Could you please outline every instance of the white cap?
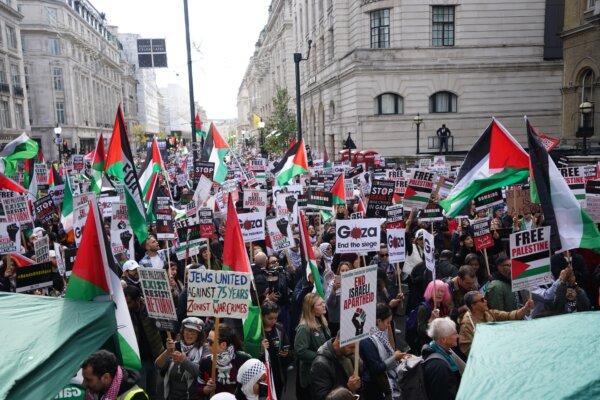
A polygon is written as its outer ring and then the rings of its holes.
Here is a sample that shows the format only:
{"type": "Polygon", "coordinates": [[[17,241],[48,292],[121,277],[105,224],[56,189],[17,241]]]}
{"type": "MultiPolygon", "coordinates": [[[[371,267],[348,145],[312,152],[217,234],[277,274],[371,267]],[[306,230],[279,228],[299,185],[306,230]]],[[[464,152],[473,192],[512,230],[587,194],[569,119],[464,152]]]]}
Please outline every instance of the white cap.
{"type": "Polygon", "coordinates": [[[55,258],[56,256],[55,250],[51,250],[53,249],[49,250],[49,257],[51,258],[55,258]]]}
{"type": "Polygon", "coordinates": [[[222,393],[218,393],[211,397],[210,400],[236,400],[235,394],[234,396],[233,394],[226,392],[220,392],[222,393]]]}
{"type": "Polygon", "coordinates": [[[45,232],[44,228],[40,227],[35,227],[32,231],[32,236],[40,237],[44,235],[45,233],[45,232]]]}
{"type": "Polygon", "coordinates": [[[136,270],[139,268],[139,264],[134,260],[127,260],[123,265],[123,269],[124,273],[126,271],[136,270]]]}

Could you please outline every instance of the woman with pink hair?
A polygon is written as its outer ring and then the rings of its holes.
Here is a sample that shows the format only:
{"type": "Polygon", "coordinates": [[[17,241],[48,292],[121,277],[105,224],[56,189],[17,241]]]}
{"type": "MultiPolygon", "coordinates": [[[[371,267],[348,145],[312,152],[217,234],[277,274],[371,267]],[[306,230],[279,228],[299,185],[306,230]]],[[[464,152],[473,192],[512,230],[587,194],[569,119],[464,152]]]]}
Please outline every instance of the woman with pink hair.
{"type": "Polygon", "coordinates": [[[420,352],[422,346],[432,341],[427,334],[428,324],[436,318],[441,318],[449,316],[452,306],[452,299],[448,284],[440,280],[430,281],[424,292],[424,300],[417,310],[417,342],[418,346],[415,350],[420,352]]]}

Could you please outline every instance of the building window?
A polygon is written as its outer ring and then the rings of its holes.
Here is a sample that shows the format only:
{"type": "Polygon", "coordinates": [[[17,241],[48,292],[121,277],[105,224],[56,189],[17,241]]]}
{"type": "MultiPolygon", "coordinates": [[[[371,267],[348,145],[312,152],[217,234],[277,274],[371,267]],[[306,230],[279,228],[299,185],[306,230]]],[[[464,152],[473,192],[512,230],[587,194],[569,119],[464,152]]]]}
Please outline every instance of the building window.
{"type": "Polygon", "coordinates": [[[47,18],[49,23],[52,24],[56,24],[58,17],[58,12],[56,8],[46,8],[47,18]]]}
{"type": "Polygon", "coordinates": [[[593,87],[595,79],[594,72],[590,69],[586,69],[581,75],[581,84],[580,82],[581,90],[581,103],[588,101],[593,101],[593,87]]]}
{"type": "Polygon", "coordinates": [[[7,99],[0,99],[0,126],[3,128],[11,128],[10,113],[9,107],[9,103],[7,99]]]}
{"type": "Polygon", "coordinates": [[[53,86],[55,91],[64,91],[63,78],[63,72],[62,68],[58,67],[53,67],[52,71],[53,77],[53,86]]]}
{"type": "Polygon", "coordinates": [[[56,38],[49,38],[49,43],[48,41],[49,46],[49,50],[52,55],[60,55],[61,53],[60,43],[60,39],[56,38]]]}
{"type": "Polygon", "coordinates": [[[11,84],[15,87],[21,87],[20,77],[19,68],[17,64],[10,64],[11,84]]]}
{"type": "Polygon", "coordinates": [[[15,116],[16,128],[19,129],[24,129],[25,127],[24,114],[23,104],[19,103],[15,103],[15,116]]]}
{"type": "Polygon", "coordinates": [[[430,113],[453,113],[457,112],[457,96],[450,92],[445,91],[441,91],[434,94],[430,97],[430,113]]]}
{"type": "Polygon", "coordinates": [[[590,10],[595,8],[596,0],[588,0],[587,3],[588,3],[587,6],[587,10],[590,10]]]}
{"type": "Polygon", "coordinates": [[[64,102],[57,102],[55,103],[56,113],[56,122],[61,125],[67,124],[66,123],[65,105],[64,102]]]}
{"type": "Polygon", "coordinates": [[[0,59],[0,84],[6,84],[7,82],[7,80],[5,68],[5,64],[4,60],[0,59]]]}
{"type": "Polygon", "coordinates": [[[432,6],[432,45],[436,47],[445,46],[454,46],[454,32],[455,28],[454,24],[455,14],[455,6],[432,6]]]}
{"type": "Polygon", "coordinates": [[[6,31],[7,43],[8,47],[12,49],[16,49],[17,47],[17,40],[15,28],[11,26],[7,25],[6,26],[6,31]]]}
{"type": "Polygon", "coordinates": [[[383,93],[375,98],[375,114],[380,115],[403,114],[403,98],[397,94],[393,93],[383,93]]]}
{"type": "Polygon", "coordinates": [[[370,12],[371,42],[371,48],[389,48],[390,46],[389,32],[390,26],[389,9],[383,9],[374,11],[370,12]]]}

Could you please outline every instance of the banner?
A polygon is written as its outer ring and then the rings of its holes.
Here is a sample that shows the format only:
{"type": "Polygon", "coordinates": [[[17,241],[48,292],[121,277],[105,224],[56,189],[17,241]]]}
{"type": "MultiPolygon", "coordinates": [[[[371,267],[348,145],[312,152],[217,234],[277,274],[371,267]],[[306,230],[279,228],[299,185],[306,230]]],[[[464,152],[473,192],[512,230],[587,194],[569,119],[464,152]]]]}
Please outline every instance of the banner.
{"type": "Polygon", "coordinates": [[[33,223],[26,197],[24,196],[17,196],[10,198],[3,198],[2,203],[5,221],[8,223],[15,223],[21,226],[24,230],[33,228],[33,223]]]}
{"type": "Polygon", "coordinates": [[[45,163],[35,163],[34,166],[34,173],[36,176],[36,178],[38,186],[43,186],[48,184],[48,168],[45,163]]]}
{"type": "Polygon", "coordinates": [[[484,193],[474,198],[475,206],[475,211],[477,212],[481,211],[486,210],[500,204],[503,204],[504,202],[501,189],[497,189],[484,193]]]}
{"type": "Polygon", "coordinates": [[[423,234],[424,256],[426,268],[430,270],[433,276],[433,280],[437,279],[436,278],[435,269],[435,249],[434,236],[427,231],[423,231],[423,234]]]}
{"type": "Polygon", "coordinates": [[[510,235],[511,272],[512,280],[512,292],[528,289],[538,288],[540,285],[551,284],[553,280],[550,263],[550,226],[538,228],[528,231],[517,232],[510,235]]]}
{"type": "Polygon", "coordinates": [[[387,212],[386,227],[388,229],[399,228],[404,227],[403,216],[404,210],[403,205],[399,204],[395,204],[397,205],[392,205],[387,207],[386,214],[387,212]]]}
{"type": "Polygon", "coordinates": [[[567,167],[563,168],[559,168],[560,172],[571,190],[582,207],[585,208],[585,178],[584,167],[567,167]]]}
{"type": "Polygon", "coordinates": [[[20,293],[53,286],[52,266],[50,262],[45,262],[16,268],[16,292],[20,293]]]}
{"type": "Polygon", "coordinates": [[[171,240],[175,239],[175,234],[173,218],[172,211],[170,205],[170,197],[156,197],[156,236],[157,240],[171,240]]]}
{"type": "Polygon", "coordinates": [[[267,191],[260,189],[244,189],[243,194],[243,208],[252,210],[255,209],[265,213],[268,205],[267,191]]]}
{"type": "Polygon", "coordinates": [[[408,183],[403,200],[404,208],[408,210],[417,209],[417,210],[425,207],[429,201],[432,192],[435,175],[434,173],[422,170],[415,170],[413,173],[411,178],[408,183]]]}
{"type": "Polygon", "coordinates": [[[264,240],[265,236],[264,218],[264,214],[260,212],[252,212],[250,213],[242,213],[238,214],[238,218],[240,227],[244,238],[244,242],[247,243],[264,240]]]}
{"type": "Polygon", "coordinates": [[[589,215],[595,223],[600,223],[600,180],[588,180],[586,183],[586,210],[589,215]]]}
{"type": "Polygon", "coordinates": [[[59,212],[52,199],[52,195],[47,195],[33,202],[33,207],[36,218],[43,226],[53,221],[58,218],[59,212]]]}
{"type": "Polygon", "coordinates": [[[387,245],[389,257],[388,261],[391,263],[395,263],[404,262],[405,260],[406,245],[405,244],[405,229],[401,228],[386,228],[387,236],[387,245]]]}
{"type": "Polygon", "coordinates": [[[373,181],[366,210],[366,218],[386,218],[386,210],[388,206],[392,204],[396,184],[394,181],[378,180],[379,179],[373,181]]]}
{"type": "Polygon", "coordinates": [[[49,244],[49,236],[43,236],[34,241],[34,261],[37,263],[42,263],[50,261],[49,252],[50,249],[49,244]]]}
{"type": "Polygon", "coordinates": [[[471,226],[473,230],[473,240],[475,248],[478,252],[484,249],[490,248],[494,246],[494,241],[490,229],[491,217],[477,219],[472,221],[471,226]]]}
{"type": "Polygon", "coordinates": [[[376,218],[370,219],[336,220],[336,253],[365,253],[373,251],[379,251],[380,243],[380,220],[376,218]]]}
{"type": "Polygon", "coordinates": [[[89,209],[89,205],[85,204],[73,209],[73,225],[74,237],[76,246],[79,246],[81,241],[89,209]]]}
{"type": "Polygon", "coordinates": [[[227,318],[246,318],[248,311],[248,306],[251,302],[250,295],[250,287],[251,275],[245,273],[196,269],[191,269],[188,274],[187,316],[194,316],[227,318]]]}
{"type": "Polygon", "coordinates": [[[278,218],[267,219],[267,226],[271,243],[272,251],[277,252],[293,247],[293,236],[291,224],[284,218],[276,219],[278,218]]]}
{"type": "Polygon", "coordinates": [[[160,269],[139,267],[138,269],[140,284],[142,291],[144,300],[149,317],[159,320],[177,321],[176,311],[168,278],[168,271],[164,269],[160,269]]]}
{"type": "Polygon", "coordinates": [[[6,254],[4,253],[14,252],[21,253],[21,240],[20,227],[15,223],[0,223],[0,254],[6,254]]]}
{"type": "Polygon", "coordinates": [[[371,265],[364,267],[347,271],[341,274],[340,322],[340,342],[341,346],[345,346],[349,344],[357,342],[371,335],[372,330],[376,329],[377,278],[377,265],[371,265]]]}

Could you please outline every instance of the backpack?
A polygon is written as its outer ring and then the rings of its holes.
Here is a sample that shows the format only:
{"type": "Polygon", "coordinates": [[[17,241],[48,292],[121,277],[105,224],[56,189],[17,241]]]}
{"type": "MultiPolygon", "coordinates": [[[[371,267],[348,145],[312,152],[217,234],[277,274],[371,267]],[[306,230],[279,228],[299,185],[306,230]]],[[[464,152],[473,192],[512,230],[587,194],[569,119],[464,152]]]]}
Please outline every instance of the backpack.
{"type": "Polygon", "coordinates": [[[406,363],[402,363],[398,371],[399,373],[399,386],[403,399],[420,400],[430,400],[428,397],[425,386],[424,370],[424,364],[431,359],[444,359],[442,355],[436,353],[432,353],[425,359],[418,357],[409,358],[406,363]]]}
{"type": "Polygon", "coordinates": [[[416,331],[418,322],[418,310],[420,306],[421,305],[422,305],[427,308],[430,313],[431,311],[430,306],[427,301],[426,303],[425,301],[418,306],[411,310],[406,320],[406,331],[416,331]]]}

